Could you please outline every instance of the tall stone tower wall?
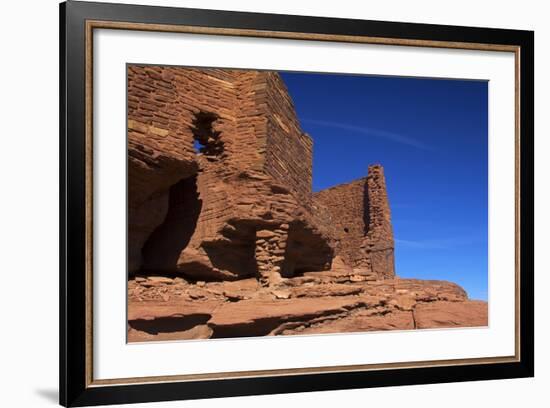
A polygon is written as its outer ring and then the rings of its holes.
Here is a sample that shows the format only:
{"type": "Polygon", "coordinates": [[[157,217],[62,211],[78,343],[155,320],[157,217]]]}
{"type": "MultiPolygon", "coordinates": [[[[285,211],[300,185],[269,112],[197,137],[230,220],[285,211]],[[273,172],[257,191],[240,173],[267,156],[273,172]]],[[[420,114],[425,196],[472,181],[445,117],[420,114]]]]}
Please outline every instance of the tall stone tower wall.
{"type": "Polygon", "coordinates": [[[383,169],[381,165],[371,165],[368,170],[368,177],[320,191],[314,195],[315,201],[328,210],[338,243],[335,253],[347,264],[355,269],[367,272],[379,278],[390,278],[395,275],[394,260],[394,243],[390,211],[383,169]]]}
{"type": "MultiPolygon", "coordinates": [[[[262,169],[264,156],[258,156],[259,145],[263,142],[255,135],[239,131],[239,118],[247,118],[247,129],[254,128],[255,121],[263,122],[257,111],[253,99],[247,103],[239,103],[238,98],[249,95],[257,75],[252,71],[245,72],[215,69],[183,69],[174,67],[129,65],[128,70],[128,206],[129,234],[128,257],[129,270],[134,271],[142,266],[142,250],[146,240],[167,216],[169,204],[169,189],[179,181],[189,177],[196,177],[200,168],[194,144],[202,128],[209,128],[212,133],[219,134],[223,150],[219,157],[228,173],[238,166],[262,169]]],[[[225,199],[224,191],[211,189],[201,212],[201,231],[205,233],[216,230],[219,226],[217,221],[231,216],[232,207],[215,204],[225,199]]],[[[224,176],[220,173],[217,177],[206,177],[201,184],[206,188],[224,176]]]]}
{"type": "Polygon", "coordinates": [[[270,72],[265,72],[265,105],[267,125],[267,138],[265,172],[297,194],[303,199],[309,198],[311,194],[312,182],[312,153],[313,143],[311,138],[301,130],[292,101],[284,83],[278,74],[270,72]]]}
{"type": "Polygon", "coordinates": [[[372,272],[381,278],[393,278],[395,274],[394,249],[394,241],[390,210],[383,167],[379,165],[371,165],[368,170],[367,185],[368,207],[368,230],[362,248],[370,260],[372,272]]]}
{"type": "Polygon", "coordinates": [[[343,184],[317,192],[314,196],[316,201],[327,208],[330,216],[329,222],[334,226],[334,232],[338,239],[337,253],[345,263],[354,268],[361,267],[370,267],[369,261],[362,251],[361,247],[366,236],[368,228],[368,209],[367,186],[367,177],[349,183],[343,184]]]}

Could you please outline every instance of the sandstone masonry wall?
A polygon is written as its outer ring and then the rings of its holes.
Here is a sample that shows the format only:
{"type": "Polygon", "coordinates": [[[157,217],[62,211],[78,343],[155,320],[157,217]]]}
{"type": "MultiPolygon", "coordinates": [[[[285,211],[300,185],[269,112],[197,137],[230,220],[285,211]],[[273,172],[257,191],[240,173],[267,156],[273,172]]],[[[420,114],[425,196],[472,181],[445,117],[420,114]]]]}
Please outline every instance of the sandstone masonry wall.
{"type": "Polygon", "coordinates": [[[262,73],[265,78],[265,115],[267,119],[267,140],[265,169],[267,173],[294,192],[298,193],[303,200],[309,199],[311,194],[312,178],[312,153],[313,143],[311,138],[301,130],[292,101],[284,83],[279,75],[271,72],[262,73]]]}
{"type": "Polygon", "coordinates": [[[394,242],[390,211],[383,169],[381,165],[370,165],[368,171],[368,176],[350,183],[336,186],[319,192],[314,195],[317,205],[326,208],[330,215],[331,223],[336,227],[334,233],[339,242],[336,251],[336,255],[340,256],[344,262],[354,268],[362,270],[382,279],[395,277],[394,256],[394,242]]]}
{"type": "Polygon", "coordinates": [[[340,185],[314,193],[315,200],[323,205],[328,209],[330,216],[330,221],[335,227],[335,233],[339,243],[336,253],[350,266],[355,268],[360,267],[370,268],[370,264],[369,260],[361,250],[368,228],[368,218],[367,177],[348,183],[340,185]]]}
{"type": "Polygon", "coordinates": [[[368,210],[368,232],[363,244],[362,249],[369,257],[373,273],[382,278],[392,278],[395,276],[394,255],[394,242],[390,211],[383,167],[379,165],[371,165],[368,170],[367,185],[367,194],[369,203],[368,210]]]}
{"type": "Polygon", "coordinates": [[[302,131],[287,89],[279,75],[275,72],[131,65],[128,69],[128,194],[129,272],[133,273],[139,270],[167,274],[183,274],[192,279],[223,280],[256,276],[264,283],[306,272],[331,269],[335,251],[348,267],[367,269],[381,276],[393,276],[393,241],[385,191],[385,185],[378,171],[364,179],[317,194],[314,201],[312,193],[312,139],[302,131]],[[380,197],[370,209],[365,192],[380,197]],[[366,218],[376,221],[370,231],[366,218]]]}
{"type": "MultiPolygon", "coordinates": [[[[141,250],[147,238],[162,221],[168,209],[168,189],[180,180],[197,174],[199,168],[194,145],[195,136],[192,129],[196,127],[197,114],[214,112],[217,118],[212,124],[215,131],[221,134],[235,134],[236,101],[235,82],[242,78],[238,72],[226,70],[204,70],[130,65],[128,69],[128,175],[129,231],[129,271],[135,271],[142,265],[141,250]],[[143,209],[145,204],[150,210],[143,209]]],[[[214,203],[224,201],[223,193],[211,191],[209,195],[210,206],[206,205],[201,214],[205,222],[204,227],[210,221],[222,218],[223,213],[232,209],[214,203]]],[[[225,147],[228,152],[240,150],[241,146],[233,146],[234,140],[238,145],[238,140],[231,138],[225,147]]]]}

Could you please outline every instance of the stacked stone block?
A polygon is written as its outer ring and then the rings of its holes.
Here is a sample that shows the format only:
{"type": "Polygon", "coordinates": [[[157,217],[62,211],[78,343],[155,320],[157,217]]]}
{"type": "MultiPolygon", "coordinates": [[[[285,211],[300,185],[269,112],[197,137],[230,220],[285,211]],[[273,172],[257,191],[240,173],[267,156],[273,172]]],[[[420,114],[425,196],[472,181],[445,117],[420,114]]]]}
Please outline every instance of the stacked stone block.
{"type": "Polygon", "coordinates": [[[381,278],[393,278],[395,274],[394,259],[394,242],[390,211],[383,167],[380,165],[371,165],[368,170],[367,185],[368,207],[368,230],[365,238],[362,244],[361,249],[365,251],[365,255],[370,261],[372,272],[381,278]]]}
{"type": "Polygon", "coordinates": [[[317,206],[327,208],[329,215],[329,222],[335,226],[334,234],[338,241],[338,245],[335,254],[341,257],[345,263],[361,273],[383,279],[394,277],[394,243],[390,211],[383,169],[381,165],[373,165],[368,167],[368,177],[320,191],[314,195],[317,206]]]}

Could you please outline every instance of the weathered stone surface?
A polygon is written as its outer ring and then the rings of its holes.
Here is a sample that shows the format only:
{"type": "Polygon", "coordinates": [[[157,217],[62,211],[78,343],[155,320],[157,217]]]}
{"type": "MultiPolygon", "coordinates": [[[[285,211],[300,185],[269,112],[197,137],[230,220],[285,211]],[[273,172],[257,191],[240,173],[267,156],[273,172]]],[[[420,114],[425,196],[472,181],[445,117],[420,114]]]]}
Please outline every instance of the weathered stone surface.
{"type": "Polygon", "coordinates": [[[311,334],[334,333],[358,332],[371,331],[400,330],[409,330],[414,329],[414,321],[412,316],[412,312],[395,311],[389,312],[380,312],[376,310],[364,310],[339,318],[316,324],[300,326],[283,330],[280,334],[286,335],[295,334],[311,334]]]}
{"type": "Polygon", "coordinates": [[[363,289],[359,286],[334,283],[332,284],[327,283],[323,285],[306,285],[293,288],[291,292],[291,297],[295,298],[308,297],[316,297],[339,296],[349,296],[361,293],[363,289]]]}
{"type": "Polygon", "coordinates": [[[414,310],[414,315],[416,323],[416,327],[420,329],[427,328],[471,327],[488,326],[488,303],[480,301],[470,301],[456,302],[440,301],[432,303],[424,303],[417,306],[414,310]]]}
{"type": "Polygon", "coordinates": [[[338,245],[335,252],[338,258],[338,268],[342,269],[342,264],[361,270],[363,274],[370,273],[381,278],[391,278],[395,276],[394,265],[394,244],[390,212],[383,170],[380,165],[371,165],[368,170],[368,176],[350,183],[340,185],[315,193],[314,198],[319,208],[323,206],[328,210],[330,223],[334,228],[333,234],[338,238],[338,245]]]}
{"type": "Polygon", "coordinates": [[[421,329],[425,328],[481,326],[487,325],[487,302],[469,301],[462,288],[455,284],[443,281],[428,281],[401,279],[339,283],[330,280],[338,279],[338,275],[326,275],[321,279],[298,277],[286,279],[274,287],[262,287],[254,278],[231,282],[207,282],[200,287],[190,282],[159,282],[154,286],[148,286],[149,279],[134,279],[129,282],[128,337],[130,341],[140,341],[278,335],[421,329]]]}

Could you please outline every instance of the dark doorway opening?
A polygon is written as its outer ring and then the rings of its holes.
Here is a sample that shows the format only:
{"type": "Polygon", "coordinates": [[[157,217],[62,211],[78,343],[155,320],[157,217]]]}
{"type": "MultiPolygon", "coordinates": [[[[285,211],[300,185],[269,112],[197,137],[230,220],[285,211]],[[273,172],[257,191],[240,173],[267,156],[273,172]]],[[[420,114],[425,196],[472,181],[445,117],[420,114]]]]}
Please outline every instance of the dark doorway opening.
{"type": "Polygon", "coordinates": [[[156,228],[145,243],[142,250],[143,260],[142,271],[153,272],[161,272],[165,274],[173,274],[177,272],[177,264],[180,254],[188,245],[195,230],[202,206],[202,202],[199,198],[196,175],[180,181],[170,188],[168,212],[163,223],[156,228]]]}

